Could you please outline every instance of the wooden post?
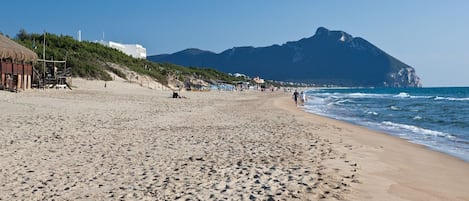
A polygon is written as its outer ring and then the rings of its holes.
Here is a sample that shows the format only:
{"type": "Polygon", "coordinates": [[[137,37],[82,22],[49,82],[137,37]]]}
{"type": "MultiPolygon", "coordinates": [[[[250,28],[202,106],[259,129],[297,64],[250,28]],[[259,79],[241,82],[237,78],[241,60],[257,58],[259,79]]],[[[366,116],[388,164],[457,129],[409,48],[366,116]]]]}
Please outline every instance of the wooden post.
{"type": "Polygon", "coordinates": [[[31,75],[27,75],[27,89],[31,89],[31,75]]]}
{"type": "Polygon", "coordinates": [[[22,80],[22,76],[23,75],[19,74],[17,76],[17,88],[16,86],[17,92],[20,88],[21,89],[22,80]]]}
{"type": "Polygon", "coordinates": [[[5,88],[8,89],[9,89],[9,79],[6,79],[9,77],[6,77],[5,82],[5,88]]]}
{"type": "Polygon", "coordinates": [[[28,84],[27,79],[27,75],[25,74],[23,74],[23,85],[22,83],[23,87],[23,90],[26,90],[27,88],[27,82],[28,84]]]}
{"type": "Polygon", "coordinates": [[[4,75],[2,63],[3,63],[1,59],[0,60],[0,69],[1,79],[0,86],[4,87],[4,75]]]}

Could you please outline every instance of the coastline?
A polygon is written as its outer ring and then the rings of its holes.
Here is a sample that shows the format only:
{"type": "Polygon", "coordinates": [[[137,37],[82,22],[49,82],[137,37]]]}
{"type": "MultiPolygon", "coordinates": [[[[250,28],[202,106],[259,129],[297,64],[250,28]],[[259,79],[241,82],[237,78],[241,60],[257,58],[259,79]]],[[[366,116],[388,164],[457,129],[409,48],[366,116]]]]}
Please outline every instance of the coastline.
{"type": "Polygon", "coordinates": [[[350,144],[355,145],[346,153],[349,157],[356,161],[360,168],[359,172],[363,182],[359,185],[355,185],[353,189],[356,192],[352,196],[352,200],[461,200],[469,200],[469,194],[466,188],[469,184],[469,163],[456,157],[434,150],[432,150],[422,145],[415,144],[395,136],[371,130],[361,126],[309,113],[298,108],[291,104],[288,106],[289,99],[286,97],[282,104],[289,110],[305,117],[304,118],[316,123],[328,125],[332,125],[333,129],[328,132],[329,137],[338,139],[350,144]],[[338,128],[339,132],[333,130],[338,128]]]}
{"type": "Polygon", "coordinates": [[[277,92],[181,92],[188,99],[171,99],[170,91],[149,89],[123,82],[108,82],[106,89],[103,82],[97,81],[75,80],[77,87],[70,91],[56,90],[36,91],[14,94],[1,91],[0,142],[0,198],[6,200],[68,199],[77,200],[154,200],[197,199],[204,200],[223,199],[246,200],[419,200],[469,200],[469,193],[466,189],[469,184],[469,165],[463,161],[392,136],[380,133],[347,123],[307,113],[296,107],[286,93],[277,92]]]}
{"type": "Polygon", "coordinates": [[[310,90],[309,95],[313,98],[303,109],[308,112],[365,127],[374,131],[385,133],[401,138],[413,143],[423,145],[432,150],[436,150],[443,153],[459,158],[469,163],[469,141],[466,129],[467,109],[467,98],[462,97],[469,89],[469,88],[442,87],[438,88],[419,88],[401,89],[397,88],[383,89],[342,89],[310,90]]]}

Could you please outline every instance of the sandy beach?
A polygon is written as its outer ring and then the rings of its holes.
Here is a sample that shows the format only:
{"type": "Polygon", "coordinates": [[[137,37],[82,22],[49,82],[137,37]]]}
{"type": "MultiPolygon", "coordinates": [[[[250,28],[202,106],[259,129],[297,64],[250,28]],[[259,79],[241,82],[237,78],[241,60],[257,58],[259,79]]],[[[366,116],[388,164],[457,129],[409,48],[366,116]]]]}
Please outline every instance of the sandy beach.
{"type": "Polygon", "coordinates": [[[455,158],[394,137],[342,122],[306,113],[295,106],[287,93],[279,92],[181,92],[188,99],[172,99],[170,91],[159,88],[150,89],[121,81],[108,82],[104,88],[104,82],[75,79],[73,90],[36,90],[20,93],[0,92],[0,200],[423,200],[469,200],[469,164],[455,158]]]}

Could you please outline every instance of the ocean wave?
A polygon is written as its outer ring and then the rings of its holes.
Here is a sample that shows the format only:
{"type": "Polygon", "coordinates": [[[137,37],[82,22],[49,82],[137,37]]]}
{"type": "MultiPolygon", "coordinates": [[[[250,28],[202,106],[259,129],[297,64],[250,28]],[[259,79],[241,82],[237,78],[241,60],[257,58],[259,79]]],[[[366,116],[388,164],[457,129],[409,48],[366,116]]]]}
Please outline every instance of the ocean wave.
{"type": "Polygon", "coordinates": [[[455,138],[453,135],[446,133],[443,132],[426,129],[411,125],[401,124],[388,121],[384,121],[381,123],[389,128],[396,129],[402,129],[411,131],[411,132],[420,134],[429,135],[440,137],[445,137],[450,139],[454,139],[455,138]]]}
{"type": "Polygon", "coordinates": [[[372,111],[367,111],[366,114],[373,115],[374,116],[378,116],[379,114],[379,113],[372,111]]]}
{"type": "Polygon", "coordinates": [[[392,96],[395,98],[404,98],[419,99],[432,99],[435,97],[433,96],[415,96],[411,95],[408,93],[404,92],[400,92],[399,94],[392,96]]]}
{"type": "Polygon", "coordinates": [[[354,101],[349,99],[345,99],[343,100],[339,100],[334,103],[337,105],[343,105],[345,103],[354,103],[354,101]]]}
{"type": "Polygon", "coordinates": [[[401,98],[410,98],[411,97],[410,94],[404,92],[400,92],[399,94],[394,96],[394,97],[401,98]]]}
{"type": "Polygon", "coordinates": [[[305,111],[313,114],[335,118],[335,117],[331,115],[331,114],[327,112],[327,109],[325,109],[322,107],[313,106],[309,105],[306,105],[303,107],[305,111]]]}
{"type": "Polygon", "coordinates": [[[334,102],[330,102],[325,105],[327,106],[333,106],[337,104],[334,102]]]}
{"type": "Polygon", "coordinates": [[[435,100],[442,100],[457,101],[469,101],[469,97],[463,98],[447,97],[440,97],[438,96],[433,99],[435,100]]]}
{"type": "Polygon", "coordinates": [[[308,93],[313,97],[307,103],[310,107],[305,109],[309,112],[352,123],[363,126],[393,135],[407,140],[411,142],[427,146],[432,149],[438,150],[464,159],[469,162],[469,136],[467,132],[469,125],[468,107],[469,101],[469,88],[459,89],[448,89],[444,88],[440,89],[424,89],[382,89],[374,90],[368,89],[361,91],[355,90],[343,90],[339,93],[335,91],[318,91],[308,93]]]}
{"type": "Polygon", "coordinates": [[[347,97],[354,98],[381,98],[390,96],[390,94],[375,94],[365,93],[361,93],[357,92],[359,93],[352,93],[346,94],[347,97]]]}
{"type": "Polygon", "coordinates": [[[377,94],[367,93],[356,92],[352,93],[314,93],[311,95],[316,96],[317,96],[325,98],[338,99],[354,99],[371,98],[369,99],[378,98],[386,98],[393,97],[393,94],[377,94]]]}
{"type": "Polygon", "coordinates": [[[362,93],[349,93],[351,94],[348,94],[348,96],[357,97],[374,96],[376,96],[376,94],[372,94],[362,93]]]}
{"type": "Polygon", "coordinates": [[[338,98],[344,96],[342,93],[308,93],[313,95],[316,96],[325,97],[329,97],[338,98]]]}

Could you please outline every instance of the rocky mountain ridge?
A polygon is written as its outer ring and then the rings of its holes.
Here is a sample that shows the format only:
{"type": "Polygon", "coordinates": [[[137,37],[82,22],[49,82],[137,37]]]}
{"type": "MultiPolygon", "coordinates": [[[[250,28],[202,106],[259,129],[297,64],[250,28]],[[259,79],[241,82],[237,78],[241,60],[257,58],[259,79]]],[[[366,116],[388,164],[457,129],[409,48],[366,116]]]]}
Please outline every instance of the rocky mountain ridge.
{"type": "Polygon", "coordinates": [[[260,76],[264,78],[273,80],[312,83],[320,85],[335,85],[355,87],[421,87],[420,79],[417,75],[414,68],[393,57],[364,39],[359,37],[355,37],[343,31],[331,31],[321,26],[312,37],[301,39],[297,41],[291,41],[281,45],[275,45],[264,47],[234,47],[217,54],[212,52],[193,48],[170,54],[157,55],[147,57],[152,61],[173,63],[186,66],[211,67],[221,71],[233,73],[238,72],[253,76],[260,76]]]}

